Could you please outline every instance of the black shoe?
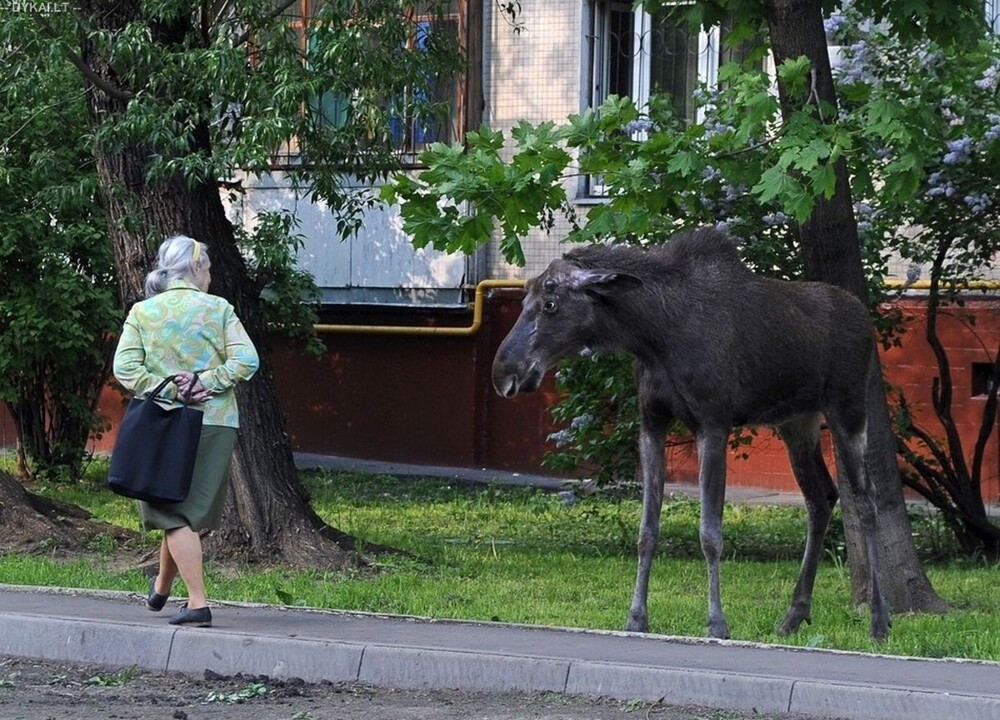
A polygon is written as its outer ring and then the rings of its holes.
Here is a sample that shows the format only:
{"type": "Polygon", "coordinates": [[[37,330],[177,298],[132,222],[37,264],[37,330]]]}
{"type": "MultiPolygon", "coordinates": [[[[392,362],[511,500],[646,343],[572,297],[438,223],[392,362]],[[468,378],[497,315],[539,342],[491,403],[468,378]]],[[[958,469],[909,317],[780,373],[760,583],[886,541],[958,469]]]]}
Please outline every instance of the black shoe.
{"type": "Polygon", "coordinates": [[[173,625],[191,625],[197,627],[212,627],[212,615],[209,607],[194,609],[188,609],[186,602],[181,608],[180,612],[170,618],[168,622],[173,625]]]}
{"type": "Polygon", "coordinates": [[[150,578],[148,594],[146,600],[147,608],[152,611],[157,612],[161,611],[164,607],[170,595],[161,595],[155,592],[155,585],[156,577],[150,578]]]}

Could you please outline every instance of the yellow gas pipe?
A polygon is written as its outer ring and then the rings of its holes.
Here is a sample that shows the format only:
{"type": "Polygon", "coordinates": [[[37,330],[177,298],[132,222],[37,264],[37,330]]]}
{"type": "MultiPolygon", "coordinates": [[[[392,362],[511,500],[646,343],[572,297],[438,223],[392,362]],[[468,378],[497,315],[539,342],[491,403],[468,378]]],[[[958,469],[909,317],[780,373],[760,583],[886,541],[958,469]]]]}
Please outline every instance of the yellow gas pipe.
{"type": "MultiPolygon", "coordinates": [[[[475,287],[472,324],[464,327],[438,326],[425,327],[417,326],[367,325],[341,324],[317,324],[313,327],[318,334],[358,334],[381,335],[427,335],[456,337],[471,336],[477,333],[481,327],[485,295],[488,290],[498,288],[524,288],[525,280],[513,280],[488,279],[479,282],[475,287]]],[[[977,281],[969,284],[969,289],[990,290],[1000,289],[1000,284],[996,281],[977,281]]],[[[929,281],[919,281],[906,287],[911,290],[926,290],[929,286],[929,281]]],[[[898,288],[904,285],[903,281],[889,280],[885,284],[891,288],[898,288]]]]}
{"type": "Polygon", "coordinates": [[[473,305],[473,320],[471,325],[464,327],[448,327],[434,326],[430,327],[373,325],[329,324],[314,324],[315,331],[320,334],[330,334],[345,333],[379,335],[425,335],[458,337],[471,336],[477,333],[482,325],[483,309],[486,291],[495,288],[519,288],[524,286],[525,282],[520,280],[487,279],[479,282],[475,287],[475,293],[473,305]]]}

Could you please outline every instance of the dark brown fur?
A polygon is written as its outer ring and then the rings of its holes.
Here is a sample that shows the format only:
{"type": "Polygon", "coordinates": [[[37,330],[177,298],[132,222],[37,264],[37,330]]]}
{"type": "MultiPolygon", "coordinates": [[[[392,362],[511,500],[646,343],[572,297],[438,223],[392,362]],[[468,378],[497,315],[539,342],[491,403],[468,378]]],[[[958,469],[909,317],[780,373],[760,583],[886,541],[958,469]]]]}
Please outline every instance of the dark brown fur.
{"type": "Polygon", "coordinates": [[[742,263],[732,239],[711,227],[678,234],[663,246],[647,251],[625,246],[585,246],[569,252],[529,283],[520,318],[497,352],[493,370],[495,388],[504,397],[536,389],[545,371],[584,348],[629,351],[634,357],[642,420],[640,447],[644,485],[644,512],[639,537],[639,569],[627,630],[648,630],[646,603],[649,571],[658,539],[664,473],[663,446],[666,429],[677,418],[697,437],[702,508],[701,542],[709,567],[709,634],[721,638],[729,635],[719,593],[719,560],[722,550],[721,518],[724,500],[727,438],[733,426],[773,425],[786,442],[796,478],[805,496],[810,522],[806,551],[790,608],[777,631],[791,633],[810,617],[812,588],[823,539],[838,494],[819,450],[820,418],[824,418],[834,434],[839,466],[860,497],[868,499],[861,511],[872,569],[872,636],[885,638],[889,621],[875,575],[874,505],[864,463],[866,428],[865,384],[877,361],[868,311],[856,298],[836,287],[819,283],[793,283],[757,277],[742,263]]]}

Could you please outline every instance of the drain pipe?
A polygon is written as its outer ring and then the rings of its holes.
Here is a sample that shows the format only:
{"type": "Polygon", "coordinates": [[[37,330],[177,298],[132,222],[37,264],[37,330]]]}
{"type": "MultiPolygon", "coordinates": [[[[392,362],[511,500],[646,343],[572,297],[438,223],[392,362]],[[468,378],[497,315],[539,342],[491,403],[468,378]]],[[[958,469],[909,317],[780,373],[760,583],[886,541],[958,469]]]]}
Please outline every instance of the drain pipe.
{"type": "Polygon", "coordinates": [[[488,290],[496,288],[524,288],[525,282],[521,280],[510,280],[488,279],[479,282],[475,287],[475,293],[473,305],[473,320],[471,326],[448,327],[434,326],[430,327],[410,326],[333,324],[314,324],[314,331],[319,334],[352,334],[417,336],[422,335],[454,337],[468,337],[476,334],[482,325],[485,296],[488,290]]]}

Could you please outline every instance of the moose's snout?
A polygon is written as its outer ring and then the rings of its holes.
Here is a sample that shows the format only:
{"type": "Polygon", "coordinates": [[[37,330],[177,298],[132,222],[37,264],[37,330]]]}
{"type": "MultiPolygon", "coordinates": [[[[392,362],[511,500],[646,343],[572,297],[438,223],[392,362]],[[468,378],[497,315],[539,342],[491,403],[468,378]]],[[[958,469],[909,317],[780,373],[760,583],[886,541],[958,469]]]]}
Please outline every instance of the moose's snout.
{"type": "Polygon", "coordinates": [[[507,398],[514,397],[518,391],[518,385],[516,376],[512,375],[504,375],[502,376],[494,376],[493,382],[495,391],[502,397],[507,398]]]}
{"type": "Polygon", "coordinates": [[[534,322],[526,320],[523,313],[498,348],[492,366],[492,376],[494,389],[501,397],[511,398],[522,392],[530,392],[538,388],[545,368],[539,368],[538,359],[532,350],[531,341],[534,334],[534,322]]]}
{"type": "Polygon", "coordinates": [[[494,363],[493,380],[494,389],[501,396],[509,399],[522,392],[533,392],[539,388],[545,370],[533,362],[526,367],[520,366],[514,368],[498,360],[494,363]]]}

